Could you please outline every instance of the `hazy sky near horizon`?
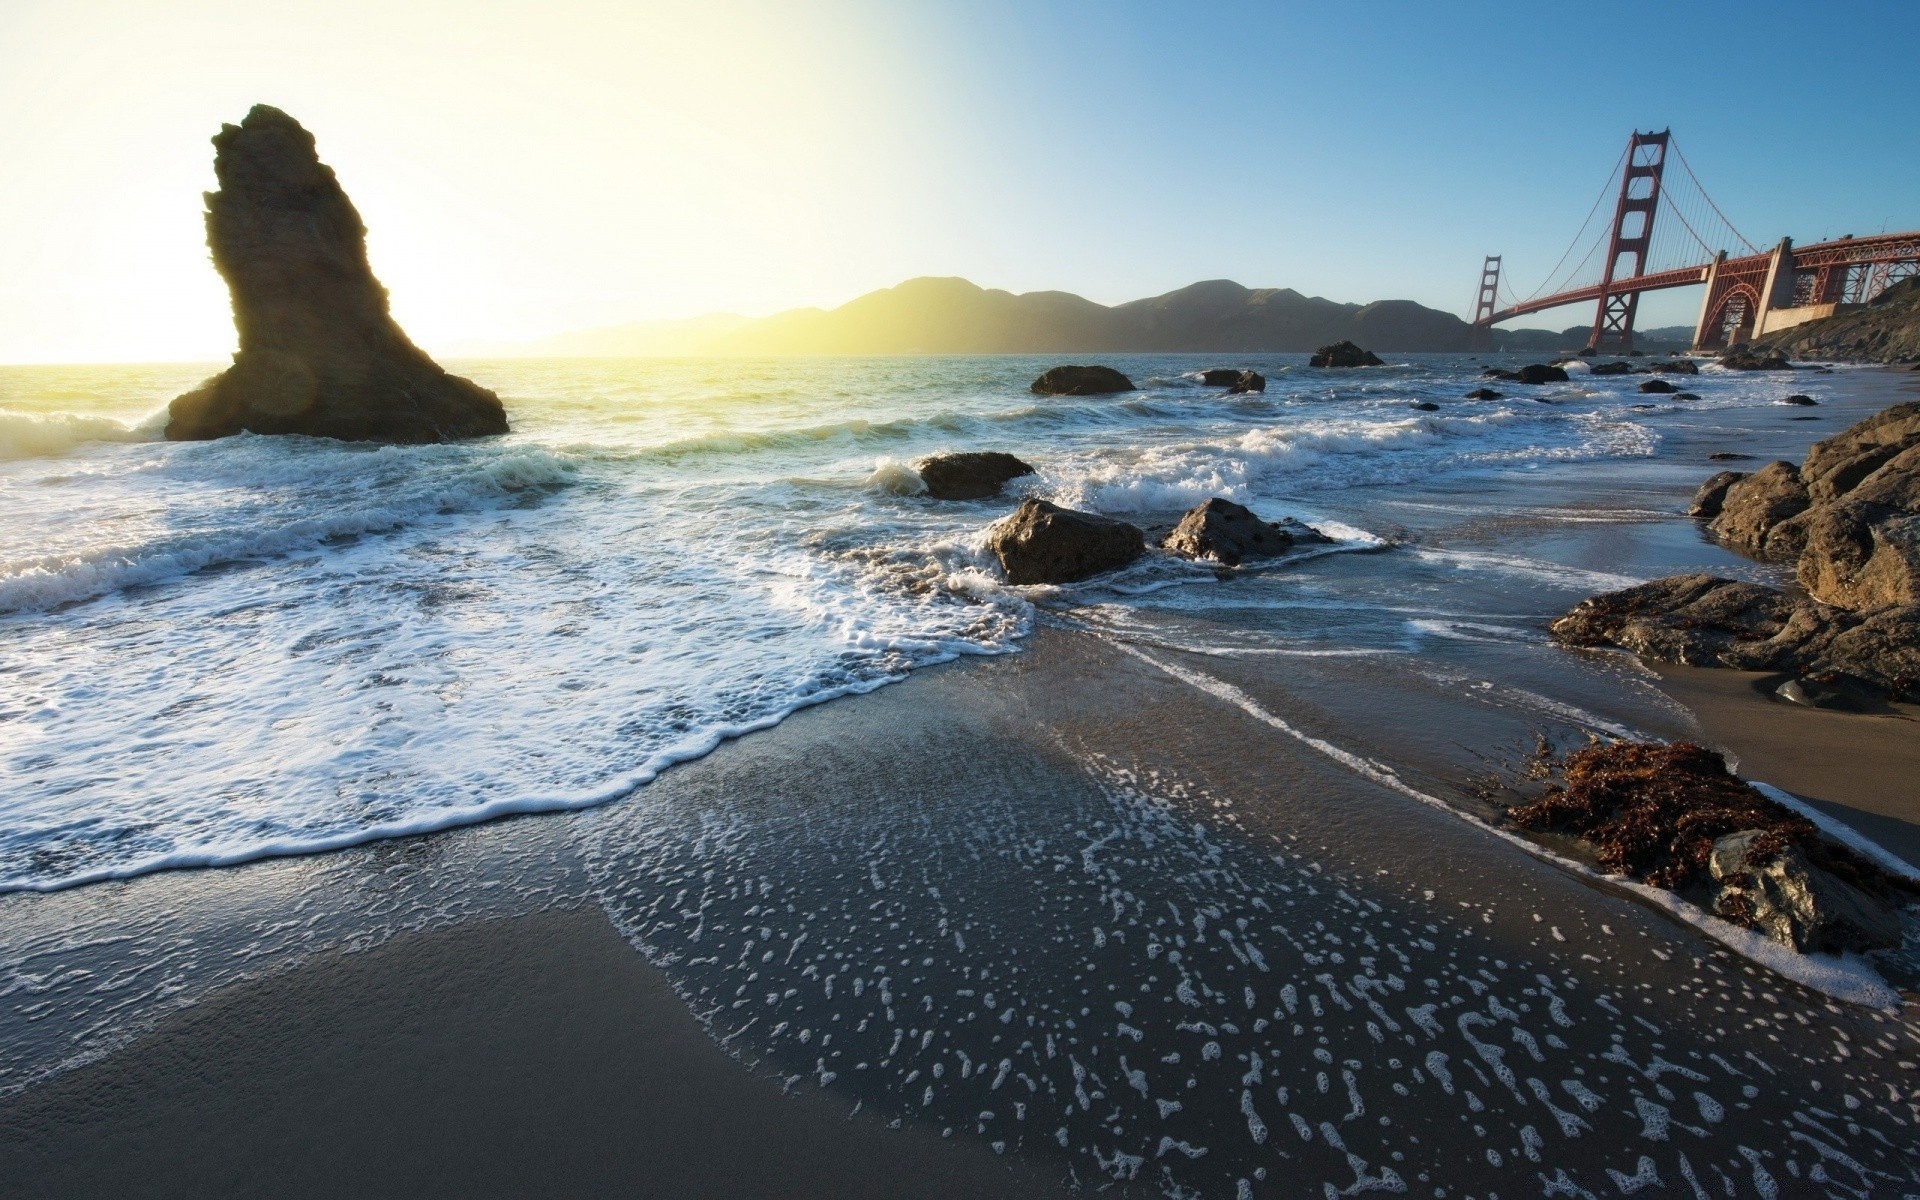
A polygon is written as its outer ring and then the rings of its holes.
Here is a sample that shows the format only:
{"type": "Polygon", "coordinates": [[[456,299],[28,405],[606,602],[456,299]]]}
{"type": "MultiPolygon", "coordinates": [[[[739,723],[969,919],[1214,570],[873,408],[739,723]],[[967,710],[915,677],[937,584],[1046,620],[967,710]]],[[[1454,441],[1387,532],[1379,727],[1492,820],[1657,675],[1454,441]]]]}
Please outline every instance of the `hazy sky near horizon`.
{"type": "MultiPolygon", "coordinates": [[[[696,3],[488,0],[8,0],[0,6],[0,361],[219,359],[234,343],[224,288],[206,260],[199,194],[212,187],[210,136],[259,101],[285,108],[309,127],[368,223],[372,258],[403,324],[431,350],[639,320],[834,304],[915,275],[957,275],[1015,292],[1059,287],[1111,304],[1217,276],[1355,302],[1400,296],[1464,314],[1483,253],[1504,253],[1516,292],[1530,292],[1571,239],[1633,128],[1669,127],[1727,215],[1757,243],[1920,226],[1920,114],[1903,95],[1920,41],[1920,4],[1900,2],[1420,3],[1358,1],[1256,4],[998,0],[702,0],[696,3]]],[[[1691,290],[1647,300],[1640,324],[1691,323],[1698,296],[1691,290]]],[[[1564,309],[1523,323],[1572,325],[1591,313],[1564,309]]]]}

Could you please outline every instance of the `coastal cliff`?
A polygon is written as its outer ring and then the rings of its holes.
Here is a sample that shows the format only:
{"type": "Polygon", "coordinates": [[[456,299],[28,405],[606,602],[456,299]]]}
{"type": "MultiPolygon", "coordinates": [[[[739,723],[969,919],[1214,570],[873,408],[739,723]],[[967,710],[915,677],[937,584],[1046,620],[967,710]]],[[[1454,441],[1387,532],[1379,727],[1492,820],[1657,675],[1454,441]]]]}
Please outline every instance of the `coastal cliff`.
{"type": "Polygon", "coordinates": [[[1920,278],[1912,278],[1888,289],[1869,304],[1756,339],[1745,348],[1757,355],[1769,353],[1787,357],[1891,363],[1920,360],[1920,278]]]}

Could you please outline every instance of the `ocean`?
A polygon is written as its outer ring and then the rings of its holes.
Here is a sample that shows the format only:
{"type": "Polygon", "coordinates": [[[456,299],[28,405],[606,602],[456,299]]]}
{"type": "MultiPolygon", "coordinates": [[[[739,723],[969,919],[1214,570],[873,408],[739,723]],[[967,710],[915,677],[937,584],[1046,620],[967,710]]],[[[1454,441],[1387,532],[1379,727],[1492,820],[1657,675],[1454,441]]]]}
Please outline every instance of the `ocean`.
{"type": "Polygon", "coordinates": [[[1177,1195],[1633,1193],[1658,1183],[1768,1198],[1832,1179],[1865,1196],[1917,1177],[1912,1103],[1888,1065],[1914,1059],[1920,1032],[1866,962],[1791,952],[1617,883],[1494,828],[1477,786],[1594,736],[1700,737],[1700,726],[1634,658],[1556,647],[1546,623],[1590,593],[1698,569],[1777,584],[1786,572],[1718,548],[1680,511],[1721,454],[1783,458],[1908,394],[1891,372],[1844,369],[1686,377],[1691,401],[1637,392],[1641,377],[1588,377],[1467,402],[1491,357],[1414,356],[1361,372],[1312,370],[1299,355],[1115,357],[1141,390],[1105,398],[1036,398],[1026,385],[1053,361],[1012,357],[747,361],[511,361],[453,364],[507,401],[512,435],[455,446],[373,447],[283,437],[166,444],[155,414],[206,367],[0,367],[0,892],[0,1102],[23,1114],[63,1085],[113,1088],[115,1055],[205,1000],[381,947],[451,929],[548,912],[603,918],[662,975],[717,1045],[778,1086],[821,1093],[848,1116],[956,1138],[1079,1181],[1177,1195]],[[1022,493],[1162,527],[1213,495],[1313,524],[1335,540],[1233,571],[1150,554],[1126,570],[1065,588],[1006,586],[984,545],[1022,493]],[[974,448],[1013,451],[1038,469],[1002,499],[946,504],[915,494],[915,458],[974,448]],[[1222,364],[1265,372],[1265,394],[1228,397],[1196,376],[1222,364]]]}
{"type": "MultiPolygon", "coordinates": [[[[1052,361],[1026,358],[501,361],[458,365],[505,398],[514,432],[496,441],[396,448],[253,435],[194,445],[160,441],[164,402],[210,372],[195,366],[0,367],[0,772],[0,890],[45,889],[178,867],[305,852],[524,812],[592,806],[631,794],[666,768],[808,705],[876,688],[932,662],[1017,651],[1040,610],[1080,609],[1121,624],[1190,600],[1159,593],[1216,584],[1215,570],[1155,553],[1123,572],[1071,588],[1010,588],[999,579],[983,535],[1015,499],[946,504],[915,496],[914,458],[949,450],[1010,450],[1039,469],[1010,490],[1116,516],[1163,521],[1214,495],[1318,525],[1344,550],[1374,549],[1401,536],[1377,503],[1452,480],[1519,479],[1548,465],[1654,459],[1675,427],[1778,401],[1794,380],[1708,371],[1685,382],[1700,400],[1639,395],[1633,375],[1508,391],[1503,401],[1463,401],[1482,359],[1417,355],[1368,371],[1314,371],[1297,355],[1231,357],[1268,375],[1266,393],[1231,397],[1196,380],[1206,361],[1184,356],[1113,358],[1142,388],[1121,397],[1043,398],[1026,387],[1052,361]]],[[[1355,598],[1338,631],[1250,632],[1249,650],[1377,651],[1410,634],[1496,637],[1449,610],[1397,613],[1379,596],[1355,598]]],[[[1411,551],[1387,588],[1421,585],[1414,567],[1545,575],[1590,591],[1629,582],[1621,572],[1411,551]]],[[[1282,609],[1301,597],[1287,585],[1239,590],[1235,602],[1282,609]]]]}

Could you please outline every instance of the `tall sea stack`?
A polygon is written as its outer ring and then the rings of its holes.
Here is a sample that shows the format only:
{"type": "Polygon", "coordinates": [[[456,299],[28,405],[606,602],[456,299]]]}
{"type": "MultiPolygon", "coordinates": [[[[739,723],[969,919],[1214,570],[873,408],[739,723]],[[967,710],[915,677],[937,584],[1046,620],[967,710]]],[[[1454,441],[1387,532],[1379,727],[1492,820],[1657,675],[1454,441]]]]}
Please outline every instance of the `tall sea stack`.
{"type": "Polygon", "coordinates": [[[364,224],[330,169],[318,160],[314,137],[285,112],[260,104],[237,126],[226,124],[213,140],[219,191],[207,194],[206,226],[213,263],[228,284],[240,347],[229,369],[170,403],[169,440],[202,440],[245,431],[399,443],[426,443],[505,433],[508,427],[503,407],[495,393],[445,371],[411,342],[389,314],[388,297],[367,263],[364,224]]]}

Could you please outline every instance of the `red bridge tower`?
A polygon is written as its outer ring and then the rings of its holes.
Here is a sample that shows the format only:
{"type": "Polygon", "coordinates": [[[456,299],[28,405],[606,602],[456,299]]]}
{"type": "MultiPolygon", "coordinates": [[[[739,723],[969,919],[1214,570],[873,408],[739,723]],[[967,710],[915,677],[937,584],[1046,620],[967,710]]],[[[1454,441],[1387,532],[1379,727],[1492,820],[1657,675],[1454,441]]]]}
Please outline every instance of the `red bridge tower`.
{"type": "Polygon", "coordinates": [[[1600,288],[1598,307],[1589,348],[1594,353],[1626,353],[1633,349],[1633,327],[1639,293],[1638,289],[1614,289],[1615,282],[1631,280],[1644,274],[1671,130],[1632,133],[1600,288]],[[1630,264],[1623,271],[1622,262],[1631,259],[1630,264]]]}

